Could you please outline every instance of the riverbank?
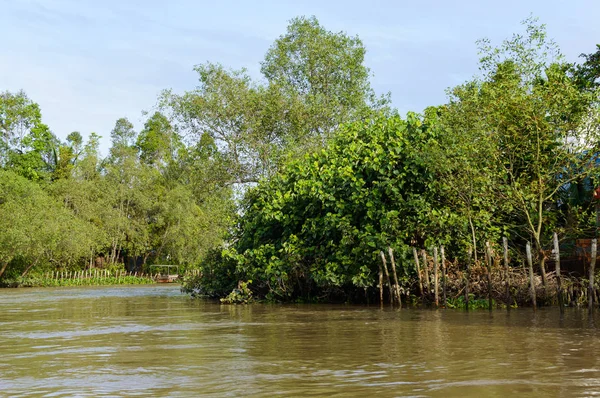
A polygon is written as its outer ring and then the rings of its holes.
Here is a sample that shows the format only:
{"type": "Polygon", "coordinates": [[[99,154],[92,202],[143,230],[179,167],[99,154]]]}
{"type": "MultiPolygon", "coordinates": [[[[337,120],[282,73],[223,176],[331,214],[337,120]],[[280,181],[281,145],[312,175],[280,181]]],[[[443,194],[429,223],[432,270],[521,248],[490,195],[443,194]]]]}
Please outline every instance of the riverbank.
{"type": "Polygon", "coordinates": [[[100,286],[123,285],[132,285],[151,284],[156,283],[159,274],[137,273],[96,269],[94,270],[68,271],[46,273],[42,275],[26,275],[28,276],[5,279],[1,282],[0,287],[10,287],[14,288],[21,287],[53,287],[76,286],[100,286]]]}
{"type": "Polygon", "coordinates": [[[408,277],[403,278],[397,289],[393,278],[381,278],[381,285],[358,289],[353,286],[334,287],[327,289],[314,289],[312,296],[299,296],[277,297],[265,294],[266,290],[259,284],[248,281],[240,281],[226,292],[219,293],[211,288],[210,275],[195,274],[182,279],[182,290],[194,297],[220,299],[222,303],[235,304],[243,304],[255,301],[309,303],[329,303],[380,304],[384,306],[398,306],[397,290],[403,307],[423,307],[465,309],[476,309],[533,307],[535,298],[535,307],[560,306],[578,308],[588,306],[590,291],[595,303],[598,303],[598,285],[595,281],[591,290],[588,278],[562,274],[560,288],[554,271],[545,273],[545,283],[541,275],[531,273],[524,267],[504,267],[499,260],[490,266],[480,261],[474,262],[469,267],[461,266],[456,262],[446,262],[443,268],[439,263],[437,269],[434,261],[421,261],[418,271],[408,277]]]}

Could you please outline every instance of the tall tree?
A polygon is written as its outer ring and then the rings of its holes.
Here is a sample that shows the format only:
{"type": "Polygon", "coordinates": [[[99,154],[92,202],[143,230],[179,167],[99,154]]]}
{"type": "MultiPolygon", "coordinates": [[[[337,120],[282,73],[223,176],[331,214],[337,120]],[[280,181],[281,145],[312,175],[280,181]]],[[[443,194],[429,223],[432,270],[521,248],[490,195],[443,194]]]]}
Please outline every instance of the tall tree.
{"type": "Polygon", "coordinates": [[[366,50],[361,40],[356,36],[352,37],[343,32],[334,33],[325,29],[314,17],[298,17],[291,20],[286,33],[278,38],[268,51],[261,65],[261,71],[269,83],[278,86],[287,95],[301,103],[305,119],[302,123],[303,133],[326,138],[342,123],[359,119],[370,113],[373,108],[387,104],[388,97],[377,98],[370,84],[371,71],[363,64],[366,50]]]}
{"type": "Polygon", "coordinates": [[[159,112],[155,112],[146,122],[143,129],[137,137],[136,146],[140,152],[140,157],[143,162],[158,168],[164,167],[170,162],[176,158],[177,151],[181,146],[179,137],[166,117],[159,112]]]}
{"type": "Polygon", "coordinates": [[[266,55],[261,69],[267,84],[260,84],[253,81],[244,69],[237,71],[229,70],[220,65],[209,63],[196,66],[200,84],[195,90],[177,96],[169,91],[163,92],[161,104],[176,122],[181,133],[197,142],[206,134],[214,141],[221,155],[222,169],[226,170],[224,183],[256,183],[260,178],[272,175],[286,155],[297,156],[323,144],[339,125],[364,118],[372,112],[372,108],[387,109],[388,97],[377,98],[369,84],[370,71],[364,64],[365,49],[361,41],[342,32],[334,33],[326,30],[314,17],[292,19],[286,34],[277,39],[266,55]]]}
{"type": "Polygon", "coordinates": [[[58,157],[58,151],[59,141],[42,121],[41,111],[39,105],[28,98],[24,91],[14,94],[7,92],[0,93],[0,165],[8,166],[17,171],[22,175],[34,180],[47,178],[56,165],[58,157]]]}

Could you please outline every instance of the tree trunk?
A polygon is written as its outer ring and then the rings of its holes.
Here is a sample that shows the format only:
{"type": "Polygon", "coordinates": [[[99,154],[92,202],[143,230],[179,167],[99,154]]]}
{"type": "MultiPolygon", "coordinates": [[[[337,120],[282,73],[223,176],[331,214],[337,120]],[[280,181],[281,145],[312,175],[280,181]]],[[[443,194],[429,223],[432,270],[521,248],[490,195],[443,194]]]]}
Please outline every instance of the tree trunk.
{"type": "Polygon", "coordinates": [[[474,256],[474,261],[477,262],[477,258],[476,239],[476,235],[473,223],[472,224],[472,219],[470,214],[469,216],[469,223],[472,235],[473,250],[474,256]]]}
{"type": "Polygon", "coordinates": [[[2,268],[0,270],[0,277],[2,276],[6,269],[8,265],[9,261],[5,261],[7,262],[1,262],[2,268]]]}
{"type": "Polygon", "coordinates": [[[30,270],[32,268],[39,262],[40,257],[39,257],[27,267],[21,275],[21,277],[25,277],[26,275],[30,270]]]}
{"type": "Polygon", "coordinates": [[[535,242],[538,253],[540,257],[539,261],[540,271],[542,279],[542,285],[545,289],[547,286],[547,279],[545,266],[546,256],[542,248],[539,236],[535,236],[535,242]]]}

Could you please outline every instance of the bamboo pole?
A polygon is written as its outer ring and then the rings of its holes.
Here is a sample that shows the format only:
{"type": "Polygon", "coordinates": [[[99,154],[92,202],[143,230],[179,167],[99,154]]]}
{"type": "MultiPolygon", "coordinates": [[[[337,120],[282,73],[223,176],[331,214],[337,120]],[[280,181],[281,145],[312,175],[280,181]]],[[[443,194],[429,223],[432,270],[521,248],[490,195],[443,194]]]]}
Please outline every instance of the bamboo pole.
{"type": "Polygon", "coordinates": [[[427,288],[427,294],[431,293],[431,286],[429,272],[429,267],[427,259],[427,255],[426,250],[422,249],[422,256],[423,268],[425,275],[425,281],[427,288]]]}
{"type": "Polygon", "coordinates": [[[594,300],[594,277],[596,261],[597,253],[597,240],[598,239],[594,238],[591,243],[591,259],[589,271],[589,275],[588,298],[588,309],[591,314],[593,310],[594,300]]]}
{"type": "Polygon", "coordinates": [[[530,292],[533,308],[535,312],[537,305],[536,298],[536,294],[534,282],[533,263],[532,255],[531,250],[531,246],[530,242],[527,242],[526,247],[527,263],[528,261],[529,271],[530,292]]]}
{"type": "Polygon", "coordinates": [[[469,290],[470,272],[470,268],[472,257],[473,250],[470,246],[468,249],[468,256],[465,275],[465,309],[468,313],[469,309],[469,290]]]}
{"type": "Polygon", "coordinates": [[[446,267],[446,263],[444,247],[443,244],[440,249],[441,251],[442,276],[442,280],[443,304],[444,308],[446,307],[447,301],[447,294],[446,267]]]}
{"type": "Polygon", "coordinates": [[[418,277],[418,282],[419,286],[420,296],[423,297],[423,287],[421,273],[420,269],[418,253],[417,254],[417,249],[413,247],[413,254],[414,256],[416,269],[418,277]]]}
{"type": "Polygon", "coordinates": [[[434,246],[433,252],[434,250],[434,287],[435,293],[434,291],[435,306],[438,307],[439,305],[439,299],[438,278],[438,270],[439,266],[438,259],[438,248],[434,246]]]}
{"type": "Polygon", "coordinates": [[[381,264],[379,266],[379,283],[380,301],[380,306],[383,307],[383,272],[381,264]]]}
{"type": "Polygon", "coordinates": [[[386,260],[385,255],[383,251],[380,251],[381,259],[382,257],[383,267],[388,285],[389,292],[390,304],[393,305],[394,303],[394,294],[390,278],[386,260]]]}
{"type": "Polygon", "coordinates": [[[510,311],[511,302],[510,281],[510,274],[508,254],[508,239],[505,237],[503,237],[503,255],[505,270],[506,295],[506,301],[507,311],[510,311]]]}
{"type": "Polygon", "coordinates": [[[390,246],[388,249],[388,253],[390,258],[393,274],[395,285],[396,297],[398,304],[401,308],[402,305],[401,300],[400,289],[398,280],[397,276],[395,259],[394,257],[393,250],[390,246]]]}
{"type": "Polygon", "coordinates": [[[486,241],[486,256],[487,270],[488,292],[488,303],[489,311],[492,311],[493,302],[492,295],[492,282],[491,278],[492,266],[492,252],[491,247],[489,241],[486,241]]]}
{"type": "Polygon", "coordinates": [[[553,241],[555,257],[555,267],[557,283],[557,292],[558,304],[560,308],[560,313],[563,314],[564,312],[564,302],[562,284],[561,268],[560,259],[560,250],[558,236],[556,232],[554,232],[553,237],[553,241]]]}

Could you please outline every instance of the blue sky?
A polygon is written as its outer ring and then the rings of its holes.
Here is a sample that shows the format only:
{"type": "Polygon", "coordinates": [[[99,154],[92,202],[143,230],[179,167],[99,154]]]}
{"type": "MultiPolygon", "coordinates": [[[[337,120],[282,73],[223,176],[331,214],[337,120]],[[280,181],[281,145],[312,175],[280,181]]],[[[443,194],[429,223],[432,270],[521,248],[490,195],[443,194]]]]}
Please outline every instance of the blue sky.
{"type": "Polygon", "coordinates": [[[301,15],[315,15],[327,29],[360,36],[367,49],[366,63],[374,74],[372,85],[378,93],[391,92],[394,106],[404,113],[409,110],[420,111],[426,106],[444,103],[445,89],[460,83],[477,73],[477,55],[475,40],[487,36],[496,43],[520,30],[520,21],[533,14],[546,24],[549,36],[555,39],[568,61],[576,61],[579,54],[593,52],[600,39],[600,0],[445,1],[441,0],[401,1],[369,0],[270,1],[112,0],[0,0],[0,91],[22,89],[41,106],[44,120],[61,139],[75,129],[86,136],[93,131],[103,136],[102,149],[106,154],[109,133],[118,117],[128,117],[139,129],[143,124],[142,110],[151,110],[161,89],[171,88],[178,92],[195,88],[196,82],[193,66],[207,61],[216,62],[234,68],[246,67],[253,76],[259,78],[260,61],[273,41],[284,32],[290,18],[301,15]]]}

